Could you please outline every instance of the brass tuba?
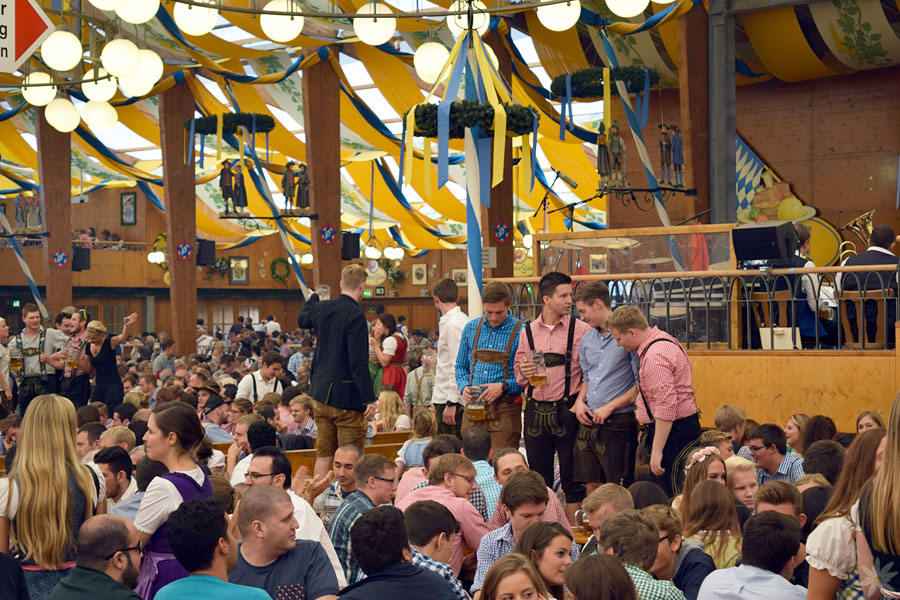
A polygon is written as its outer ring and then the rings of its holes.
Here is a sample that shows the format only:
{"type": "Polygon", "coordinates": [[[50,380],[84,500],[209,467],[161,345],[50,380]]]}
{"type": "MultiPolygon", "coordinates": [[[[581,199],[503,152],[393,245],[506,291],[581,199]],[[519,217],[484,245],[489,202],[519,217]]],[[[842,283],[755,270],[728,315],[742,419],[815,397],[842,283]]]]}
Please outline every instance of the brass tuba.
{"type": "MultiPolygon", "coordinates": [[[[873,230],[873,223],[872,218],[874,214],[875,210],[871,210],[856,217],[840,228],[839,231],[847,231],[853,233],[860,241],[864,248],[868,247],[870,238],[873,230]]],[[[843,241],[839,247],[839,261],[844,262],[845,258],[857,254],[856,245],[853,241],[843,241]]]]}

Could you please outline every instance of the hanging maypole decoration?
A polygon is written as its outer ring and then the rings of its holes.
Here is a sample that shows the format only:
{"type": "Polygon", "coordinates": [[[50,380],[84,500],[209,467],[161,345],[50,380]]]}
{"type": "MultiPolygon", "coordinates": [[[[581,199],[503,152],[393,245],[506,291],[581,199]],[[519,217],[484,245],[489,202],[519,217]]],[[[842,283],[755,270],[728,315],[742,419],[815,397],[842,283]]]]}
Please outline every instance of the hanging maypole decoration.
{"type": "MultiPolygon", "coordinates": [[[[438,189],[448,182],[449,138],[464,138],[466,155],[468,296],[469,317],[482,315],[482,248],[481,205],[489,206],[491,188],[503,181],[503,169],[506,159],[506,138],[521,136],[523,153],[521,163],[534,186],[538,116],[532,109],[515,104],[508,89],[489,59],[486,48],[477,32],[473,32],[471,13],[468,29],[462,31],[434,85],[424,100],[409,110],[404,117],[400,181],[402,186],[404,173],[410,176],[413,170],[413,136],[424,137],[423,159],[427,166],[431,161],[431,140],[437,138],[438,189]],[[443,99],[436,105],[429,103],[439,84],[445,83],[443,99]],[[455,101],[464,76],[466,80],[464,102],[455,101]]],[[[426,181],[426,190],[430,188],[430,181],[426,181]]]]}

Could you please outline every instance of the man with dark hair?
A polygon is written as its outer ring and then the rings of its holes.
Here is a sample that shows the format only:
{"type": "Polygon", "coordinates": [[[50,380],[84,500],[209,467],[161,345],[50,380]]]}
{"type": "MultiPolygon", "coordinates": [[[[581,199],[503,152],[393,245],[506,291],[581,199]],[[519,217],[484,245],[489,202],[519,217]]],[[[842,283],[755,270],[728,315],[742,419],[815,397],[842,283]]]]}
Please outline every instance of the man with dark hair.
{"type": "Polygon", "coordinates": [[[342,591],[341,598],[347,600],[382,600],[386,598],[426,598],[430,600],[456,600],[456,596],[447,582],[433,572],[411,565],[411,556],[403,514],[392,506],[382,506],[369,511],[358,519],[350,532],[355,559],[367,577],[342,591]]]}
{"type": "Polygon", "coordinates": [[[700,589],[698,600],[801,600],[807,598],[807,590],[801,586],[792,585],[789,581],[799,557],[801,526],[795,519],[772,511],[766,511],[750,517],[744,526],[741,551],[741,566],[718,570],[707,576],[700,589]]]}
{"type": "Polygon", "coordinates": [[[247,440],[252,454],[256,449],[269,446],[277,446],[277,433],[274,427],[266,421],[260,421],[251,424],[247,430],[247,440]]]}
{"type": "Polygon", "coordinates": [[[254,486],[243,494],[237,518],[242,540],[238,548],[238,558],[237,565],[230,575],[230,582],[263,589],[273,598],[302,598],[308,600],[335,600],[339,591],[339,583],[329,563],[329,559],[321,545],[314,541],[306,540],[294,535],[294,530],[297,526],[294,507],[287,492],[274,486],[254,486]]]}
{"type": "Polygon", "coordinates": [[[754,428],[749,432],[747,445],[751,456],[757,467],[757,475],[759,487],[770,481],[788,480],[794,485],[805,473],[803,467],[803,458],[793,453],[787,454],[787,445],[785,432],[778,426],[773,424],[763,424],[754,428]]]}
{"type": "Polygon", "coordinates": [[[168,518],[168,537],[174,555],[190,576],[175,581],[161,588],[155,595],[155,600],[182,600],[186,598],[214,598],[218,600],[272,600],[268,593],[260,589],[228,583],[228,575],[237,565],[237,542],[229,529],[229,524],[223,504],[216,498],[202,498],[183,502],[168,518]]]}
{"type": "Polygon", "coordinates": [[[107,429],[100,423],[90,422],[78,428],[76,436],[76,450],[82,461],[92,452],[100,449],[100,437],[107,429]]]}
{"type": "Polygon", "coordinates": [[[160,342],[160,352],[153,361],[152,368],[154,375],[160,378],[160,373],[165,370],[170,370],[173,374],[176,370],[174,360],[174,356],[176,352],[175,343],[173,339],[160,342]]]}
{"type": "MultiPolygon", "coordinates": [[[[500,528],[509,522],[508,511],[501,510],[502,498],[502,488],[514,473],[529,471],[525,458],[516,448],[503,448],[494,455],[494,468],[496,481],[501,485],[501,498],[495,508],[493,515],[487,524],[489,529],[495,530],[500,528]]],[[[556,493],[550,488],[545,485],[548,495],[549,501],[544,512],[542,520],[550,522],[555,521],[567,529],[572,528],[562,505],[556,493]]]]}
{"type": "Polygon", "coordinates": [[[459,533],[460,525],[448,508],[436,502],[428,500],[413,503],[404,512],[404,519],[412,552],[412,565],[434,572],[448,582],[459,600],[468,600],[469,598],[448,563],[451,557],[454,537],[459,533]]]}
{"type": "Polygon", "coordinates": [[[481,427],[473,427],[467,431],[463,437],[462,454],[472,461],[476,470],[476,483],[485,496],[487,511],[487,517],[490,518],[499,500],[501,486],[494,477],[494,470],[490,462],[493,456],[493,451],[491,447],[491,438],[489,433],[481,427]]]}
{"type": "Polygon", "coordinates": [[[811,444],[808,448],[804,449],[802,466],[805,474],[812,474],[817,473],[822,474],[831,485],[835,486],[842,469],[844,461],[845,449],[841,444],[833,440],[819,440],[811,444]]]}
{"type": "Polygon", "coordinates": [[[633,482],[638,426],[634,413],[637,394],[636,378],[639,362],[637,355],[617,345],[607,325],[607,321],[612,314],[610,293],[604,282],[594,281],[586,283],[573,297],[581,317],[591,328],[581,339],[579,358],[584,383],[575,402],[574,411],[580,424],[579,441],[574,450],[575,480],[585,482],[588,494],[603,483],[616,483],[627,487],[633,482]]]}
{"type": "Polygon", "coordinates": [[[138,600],[142,598],[133,590],[138,582],[141,557],[141,546],[137,529],[131,522],[121,516],[109,515],[97,515],[85,521],[78,532],[76,543],[76,566],[55,587],[49,596],[49,600],[138,600]]]}
{"type": "Polygon", "coordinates": [[[111,509],[110,513],[122,516],[134,523],[134,521],[142,499],[147,488],[152,480],[169,472],[164,463],[150,459],[145,456],[137,461],[134,473],[133,479],[136,483],[136,492],[128,498],[124,498],[111,509]]]}
{"type": "Polygon", "coordinates": [[[581,339],[590,328],[588,324],[572,316],[572,279],[567,275],[554,271],[542,276],[538,287],[543,307],[537,318],[523,327],[515,357],[515,373],[518,383],[525,388],[524,401],[524,437],[527,456],[531,468],[541,474],[545,481],[554,481],[555,454],[558,459],[561,485],[565,494],[567,515],[571,522],[586,494],[584,483],[575,480],[573,458],[579,425],[576,415],[570,410],[583,389],[579,350],[581,339]],[[536,356],[542,356],[543,365],[536,366],[536,356]]]}
{"type": "MultiPolygon", "coordinates": [[[[352,584],[363,578],[364,574],[357,562],[352,548],[351,528],[362,515],[383,504],[389,504],[397,487],[395,481],[396,464],[388,458],[375,454],[361,455],[354,468],[354,473],[357,489],[348,495],[338,508],[328,528],[328,532],[341,563],[348,582],[352,584]]],[[[375,541],[368,541],[370,545],[375,541]]]]}
{"type": "Polygon", "coordinates": [[[255,449],[246,477],[245,484],[249,487],[269,486],[286,490],[287,498],[292,502],[296,523],[296,540],[307,540],[321,544],[341,586],[347,585],[341,564],[325,528],[309,503],[300,497],[291,490],[292,479],[290,462],[284,452],[272,446],[255,449]]]}
{"type": "Polygon", "coordinates": [[[308,487],[304,495],[305,500],[312,505],[316,512],[321,515],[323,525],[327,528],[336,511],[346,497],[356,489],[356,483],[354,475],[355,464],[362,454],[361,449],[353,444],[347,444],[340,447],[335,451],[332,470],[335,479],[320,493],[313,484],[308,487]]]}
{"type": "Polygon", "coordinates": [[[140,389],[149,399],[149,404],[151,409],[155,407],[157,395],[159,389],[157,379],[155,375],[151,373],[143,373],[140,378],[139,385],[140,389]]]}
{"type": "Polygon", "coordinates": [[[271,392],[278,393],[284,390],[284,386],[279,378],[283,375],[285,360],[278,352],[265,352],[261,358],[261,364],[259,369],[243,377],[239,383],[236,397],[249,399],[255,404],[266,394],[271,392]]]}
{"type": "MultiPolygon", "coordinates": [[[[841,266],[867,266],[886,265],[897,266],[899,259],[894,253],[896,237],[892,228],[884,224],[880,224],[873,227],[868,249],[864,252],[848,258],[841,266]]],[[[877,298],[883,295],[875,290],[883,290],[885,296],[892,292],[896,295],[898,290],[896,272],[893,270],[850,273],[839,273],[836,278],[836,286],[840,292],[866,290],[868,298],[877,298]]],[[[865,303],[866,339],[867,344],[873,344],[879,325],[884,327],[884,323],[878,323],[878,302],[868,299],[865,303]]],[[[888,346],[892,348],[894,341],[894,324],[896,313],[896,308],[893,302],[885,301],[884,306],[886,328],[885,337],[888,346]]],[[[860,340],[857,323],[856,305],[849,300],[844,302],[844,309],[850,326],[854,341],[860,340]]]]}
{"type": "Polygon", "coordinates": [[[473,421],[471,411],[466,410],[463,422],[462,431],[474,426],[481,426],[491,434],[492,447],[495,451],[506,447],[518,447],[521,436],[521,408],[518,401],[523,389],[516,378],[515,369],[515,350],[518,346],[523,323],[513,316],[510,310],[512,295],[505,283],[491,281],[484,285],[482,296],[484,316],[468,321],[462,333],[455,366],[456,387],[467,403],[477,401],[485,405],[485,418],[473,421]],[[471,390],[481,389],[480,394],[471,390]],[[473,392],[464,394],[464,389],[473,392]]]}
{"type": "Polygon", "coordinates": [[[121,403],[113,409],[113,413],[112,417],[113,421],[113,426],[126,426],[131,421],[138,409],[137,407],[129,403],[121,403]]]}
{"type": "Polygon", "coordinates": [[[703,551],[703,543],[695,540],[685,541],[682,535],[682,517],[676,509],[665,505],[655,504],[641,510],[642,514],[654,522],[659,532],[659,542],[656,559],[647,571],[660,580],[672,581],[688,600],[696,600],[702,583],[707,576],[716,569],[713,558],[703,551]]]}
{"type": "Polygon", "coordinates": [[[508,522],[501,527],[485,534],[477,550],[477,569],[471,589],[477,600],[480,596],[485,577],[489,569],[498,559],[514,550],[516,542],[530,525],[541,520],[549,498],[546,486],[541,476],[535,471],[526,471],[512,474],[502,488],[498,510],[506,513],[508,522]]]}
{"type": "Polygon", "coordinates": [[[74,311],[70,318],[70,336],[63,348],[51,359],[51,363],[58,371],[62,370],[62,377],[60,381],[60,393],[71,400],[76,409],[87,404],[89,400],[91,390],[90,375],[77,366],[84,355],[88,341],[86,330],[87,323],[91,320],[89,314],[83,309],[74,311]],[[76,365],[73,369],[72,364],[76,365]]]}
{"type": "Polygon", "coordinates": [[[94,458],[94,463],[99,466],[106,484],[106,500],[107,512],[119,503],[137,492],[137,483],[132,479],[133,464],[128,452],[120,446],[112,446],[99,450],[94,458]]]}
{"type": "Polygon", "coordinates": [[[431,399],[438,425],[438,433],[460,436],[463,407],[460,402],[461,397],[455,381],[455,364],[460,345],[462,332],[469,319],[458,305],[459,297],[457,284],[450,278],[443,278],[436,283],[433,290],[433,299],[435,306],[441,314],[439,322],[439,336],[437,346],[437,359],[435,370],[434,386],[431,399]]]}

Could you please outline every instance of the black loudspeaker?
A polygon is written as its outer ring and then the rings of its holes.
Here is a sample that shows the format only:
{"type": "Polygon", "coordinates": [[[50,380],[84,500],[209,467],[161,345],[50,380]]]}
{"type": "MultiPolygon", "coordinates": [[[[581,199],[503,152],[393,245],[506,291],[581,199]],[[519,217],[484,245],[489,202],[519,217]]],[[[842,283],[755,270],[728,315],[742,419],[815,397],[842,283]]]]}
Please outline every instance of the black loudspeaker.
{"type": "Polygon", "coordinates": [[[210,240],[197,239],[197,245],[196,262],[198,266],[205,266],[212,265],[216,262],[215,247],[215,242],[210,240]]]}
{"type": "Polygon", "coordinates": [[[342,232],[342,239],[341,256],[342,260],[347,260],[358,259],[360,255],[360,234],[351,232],[342,232]]]}
{"type": "Polygon", "coordinates": [[[777,260],[789,260],[798,247],[798,237],[793,223],[789,221],[772,221],[738,226],[732,230],[732,238],[736,261],[777,260]]]}
{"type": "Polygon", "coordinates": [[[72,264],[72,271],[77,271],[90,270],[91,266],[91,251],[89,248],[75,247],[73,249],[72,264]]]}

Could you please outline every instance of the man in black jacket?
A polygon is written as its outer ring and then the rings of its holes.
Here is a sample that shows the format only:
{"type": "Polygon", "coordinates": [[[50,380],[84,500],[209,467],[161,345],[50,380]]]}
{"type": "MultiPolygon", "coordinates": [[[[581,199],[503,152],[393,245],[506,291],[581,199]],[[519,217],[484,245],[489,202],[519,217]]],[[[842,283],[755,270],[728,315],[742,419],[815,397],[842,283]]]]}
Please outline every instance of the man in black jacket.
{"type": "Polygon", "coordinates": [[[376,406],[373,385],[368,367],[368,330],[365,317],[359,306],[366,280],[366,270],[361,264],[350,264],[341,271],[341,294],[337,299],[320,302],[317,294],[312,294],[298,316],[298,327],[316,330],[317,346],[311,368],[310,394],[314,400],[314,417],[317,427],[317,457],[314,476],[321,477],[329,471],[336,448],[348,444],[354,444],[361,448],[365,445],[366,421],[374,416],[376,406]]]}

